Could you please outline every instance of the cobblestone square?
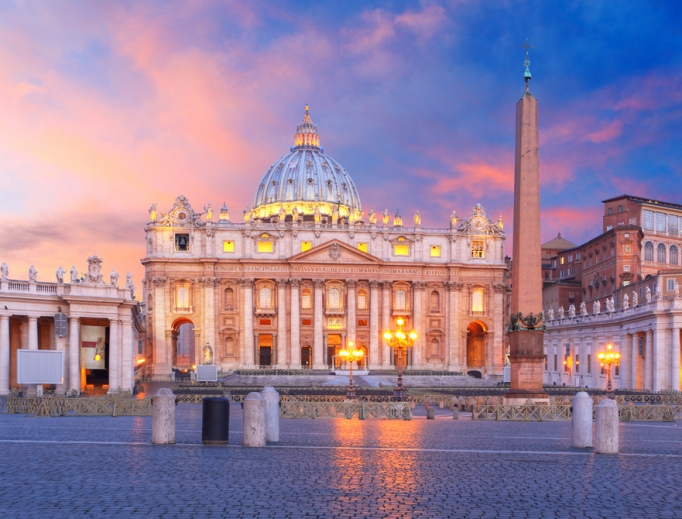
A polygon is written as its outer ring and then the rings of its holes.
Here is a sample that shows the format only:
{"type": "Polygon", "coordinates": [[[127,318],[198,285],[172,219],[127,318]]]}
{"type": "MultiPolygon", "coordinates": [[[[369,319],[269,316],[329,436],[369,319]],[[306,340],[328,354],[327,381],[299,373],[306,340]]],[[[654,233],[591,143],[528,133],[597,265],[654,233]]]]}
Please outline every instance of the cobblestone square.
{"type": "Polygon", "coordinates": [[[17,415],[0,415],[0,518],[126,517],[325,518],[494,518],[608,518],[679,517],[682,506],[681,492],[682,429],[674,424],[620,424],[621,454],[607,457],[571,448],[571,422],[473,422],[465,412],[456,422],[446,410],[439,410],[436,421],[426,421],[423,408],[416,408],[414,420],[282,420],[281,443],[258,449],[241,448],[242,414],[240,405],[231,405],[229,447],[201,446],[201,405],[180,405],[177,409],[177,445],[166,446],[151,445],[151,417],[88,417],[28,418],[17,415]]]}

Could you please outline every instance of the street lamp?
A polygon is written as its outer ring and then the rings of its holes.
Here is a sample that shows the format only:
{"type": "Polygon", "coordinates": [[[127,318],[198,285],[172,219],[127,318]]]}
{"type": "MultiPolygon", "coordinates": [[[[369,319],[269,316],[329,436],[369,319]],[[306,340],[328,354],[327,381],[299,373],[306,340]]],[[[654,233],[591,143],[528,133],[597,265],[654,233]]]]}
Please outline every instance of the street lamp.
{"type": "Polygon", "coordinates": [[[340,349],[339,354],[344,360],[348,360],[350,363],[350,369],[349,384],[346,395],[348,399],[352,399],[356,396],[355,392],[355,388],[353,382],[353,361],[358,362],[363,355],[362,350],[357,350],[353,348],[354,344],[352,340],[349,340],[348,343],[349,349],[340,349]]]}
{"type": "Polygon", "coordinates": [[[606,368],[608,380],[607,391],[609,398],[613,398],[613,393],[611,375],[611,368],[613,364],[619,367],[620,357],[620,353],[612,351],[612,347],[611,343],[607,344],[607,352],[599,352],[598,357],[601,363],[601,367],[606,368]]]}
{"type": "Polygon", "coordinates": [[[401,400],[406,397],[406,391],[403,387],[402,377],[403,371],[403,352],[406,352],[408,348],[412,347],[417,338],[417,333],[413,330],[407,334],[401,329],[405,322],[401,317],[395,321],[398,326],[398,330],[393,332],[386,330],[383,336],[389,347],[393,348],[395,353],[397,354],[396,365],[398,372],[398,383],[394,390],[394,397],[401,400]]]}

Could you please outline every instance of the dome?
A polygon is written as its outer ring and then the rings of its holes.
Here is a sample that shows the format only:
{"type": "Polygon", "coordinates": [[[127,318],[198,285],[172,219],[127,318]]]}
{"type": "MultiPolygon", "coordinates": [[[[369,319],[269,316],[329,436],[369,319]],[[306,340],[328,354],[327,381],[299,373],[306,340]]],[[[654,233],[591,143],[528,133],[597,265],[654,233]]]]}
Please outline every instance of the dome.
{"type": "Polygon", "coordinates": [[[267,170],[258,188],[255,198],[252,213],[253,218],[261,219],[280,214],[281,208],[290,216],[295,208],[299,214],[312,216],[318,208],[321,215],[332,215],[336,210],[340,217],[347,217],[352,213],[355,219],[361,218],[361,202],[356,188],[349,174],[336,160],[325,154],[323,149],[319,145],[319,134],[309,115],[309,107],[306,105],[303,123],[297,127],[294,143],[289,153],[278,160],[267,170]]]}

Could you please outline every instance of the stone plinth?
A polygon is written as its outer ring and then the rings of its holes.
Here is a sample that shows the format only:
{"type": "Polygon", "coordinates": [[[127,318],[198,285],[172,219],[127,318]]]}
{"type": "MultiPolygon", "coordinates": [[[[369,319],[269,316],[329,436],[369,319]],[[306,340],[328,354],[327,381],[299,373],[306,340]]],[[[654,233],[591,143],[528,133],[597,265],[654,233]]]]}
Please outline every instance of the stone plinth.
{"type": "Polygon", "coordinates": [[[509,334],[510,344],[510,354],[509,358],[511,367],[510,374],[510,390],[505,396],[505,404],[512,404],[523,403],[530,398],[534,403],[543,402],[549,402],[549,395],[543,391],[543,372],[545,356],[543,346],[543,339],[544,333],[540,331],[517,331],[509,334]]]}

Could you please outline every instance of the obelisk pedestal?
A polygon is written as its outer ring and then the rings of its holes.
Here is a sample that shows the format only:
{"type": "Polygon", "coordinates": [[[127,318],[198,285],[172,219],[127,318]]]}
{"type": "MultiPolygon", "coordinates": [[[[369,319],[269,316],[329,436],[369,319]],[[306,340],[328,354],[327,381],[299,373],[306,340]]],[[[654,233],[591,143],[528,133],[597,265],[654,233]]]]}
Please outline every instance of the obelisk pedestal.
{"type": "Polygon", "coordinates": [[[516,106],[516,139],[515,162],[513,248],[511,317],[509,328],[510,356],[510,390],[504,397],[505,404],[523,404],[530,398],[534,403],[549,402],[549,396],[543,391],[543,366],[545,357],[543,343],[544,329],[542,309],[542,286],[540,220],[539,144],[538,123],[538,103],[529,90],[531,75],[529,69],[530,63],[526,52],[525,73],[526,91],[516,106]]]}

